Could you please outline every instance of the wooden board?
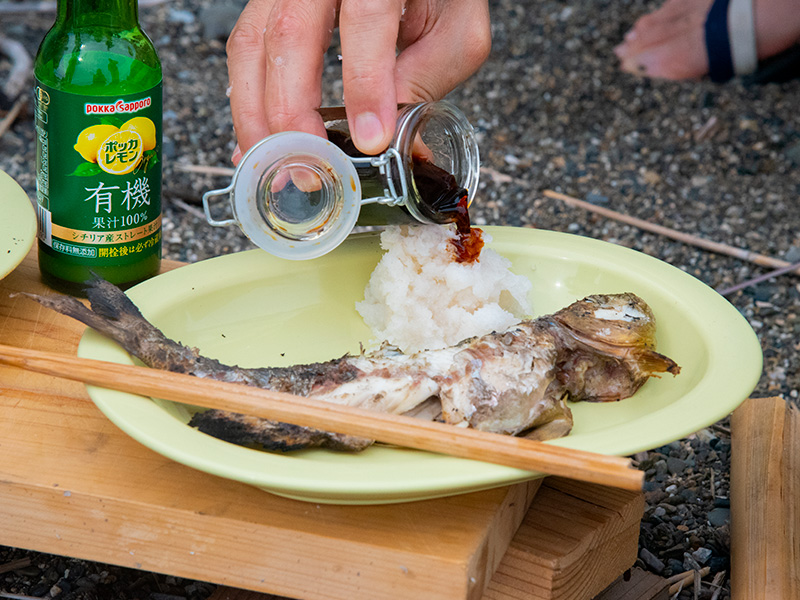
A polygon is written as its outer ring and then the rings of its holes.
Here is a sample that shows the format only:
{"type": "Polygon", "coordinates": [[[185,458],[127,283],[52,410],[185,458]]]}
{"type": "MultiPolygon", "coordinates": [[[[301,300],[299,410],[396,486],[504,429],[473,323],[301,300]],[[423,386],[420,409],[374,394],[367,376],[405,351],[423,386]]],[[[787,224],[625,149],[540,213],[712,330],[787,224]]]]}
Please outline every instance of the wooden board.
{"type": "MultiPolygon", "coordinates": [[[[644,509],[644,497],[639,494],[551,477],[545,480],[534,498],[530,509],[483,595],[483,600],[540,599],[578,600],[594,598],[605,600],[624,598],[631,600],[656,599],[670,587],[665,579],[642,572],[634,573],[637,579],[614,588],[605,589],[635,562],[638,548],[639,524],[644,509]],[[656,590],[658,594],[645,595],[646,590],[656,590]]],[[[219,587],[209,600],[272,600],[275,596],[229,587],[219,587]]]]}
{"type": "Polygon", "coordinates": [[[644,495],[553,477],[545,480],[486,591],[483,600],[504,600],[508,598],[565,599],[592,598],[608,586],[636,561],[638,550],[639,525],[644,509],[644,495]]]}
{"type": "Polygon", "coordinates": [[[626,577],[621,577],[593,600],[669,600],[670,596],[669,591],[670,586],[667,580],[637,567],[626,573],[626,577]]]}
{"type": "Polygon", "coordinates": [[[797,509],[797,499],[800,495],[800,412],[796,407],[780,398],[751,398],[736,410],[732,417],[731,498],[731,595],[738,600],[755,600],[765,598],[800,598],[800,514],[797,509]]]}
{"type": "MultiPolygon", "coordinates": [[[[172,462],[135,442],[106,419],[89,399],[82,385],[0,366],[0,512],[3,516],[0,544],[165,573],[294,598],[448,599],[489,597],[499,599],[522,597],[515,590],[547,577],[537,591],[560,586],[565,574],[550,572],[564,563],[574,573],[582,551],[610,542],[614,560],[596,558],[579,587],[595,594],[634,562],[642,495],[610,491],[618,506],[608,509],[597,486],[577,486],[565,493],[575,504],[575,514],[562,520],[564,529],[547,534],[564,543],[541,566],[528,537],[516,540],[514,566],[502,590],[492,578],[522,520],[537,515],[528,511],[540,481],[442,499],[396,505],[355,507],[306,503],[278,497],[243,484],[218,478],[172,462]],[[569,555],[567,563],[554,560],[559,552],[569,555]]],[[[35,248],[21,266],[0,283],[0,343],[74,354],[83,327],[22,297],[9,297],[15,291],[47,292],[39,282],[35,248]]],[[[564,500],[552,497],[550,511],[558,513],[564,500]]]]}

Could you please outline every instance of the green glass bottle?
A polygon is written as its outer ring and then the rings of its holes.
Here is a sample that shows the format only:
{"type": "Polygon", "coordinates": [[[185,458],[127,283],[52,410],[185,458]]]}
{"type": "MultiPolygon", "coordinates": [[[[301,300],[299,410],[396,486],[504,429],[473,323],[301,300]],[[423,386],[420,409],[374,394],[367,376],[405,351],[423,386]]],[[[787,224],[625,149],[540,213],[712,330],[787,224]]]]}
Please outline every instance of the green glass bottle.
{"type": "Polygon", "coordinates": [[[138,0],[58,0],[56,21],[42,41],[34,65],[35,86],[34,103],[37,140],[37,195],[39,230],[39,265],[43,280],[54,288],[80,294],[84,283],[96,274],[124,288],[158,272],[161,258],[161,210],[162,70],[155,48],[138,23],[138,0]]]}

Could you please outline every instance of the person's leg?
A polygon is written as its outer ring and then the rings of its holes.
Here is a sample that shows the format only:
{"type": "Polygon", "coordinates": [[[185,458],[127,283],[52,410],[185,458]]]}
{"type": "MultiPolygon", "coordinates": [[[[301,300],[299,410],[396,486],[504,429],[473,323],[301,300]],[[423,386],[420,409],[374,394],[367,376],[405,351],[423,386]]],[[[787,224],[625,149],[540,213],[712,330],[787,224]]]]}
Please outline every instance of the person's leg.
{"type": "MultiPolygon", "coordinates": [[[[713,0],[667,0],[659,9],[638,19],[632,29],[626,34],[624,42],[615,49],[624,71],[650,77],[669,79],[689,79],[698,78],[708,73],[709,65],[705,42],[705,22],[713,0]]],[[[771,57],[785,50],[800,40],[800,8],[795,0],[753,0],[757,55],[761,59],[771,57]]]]}

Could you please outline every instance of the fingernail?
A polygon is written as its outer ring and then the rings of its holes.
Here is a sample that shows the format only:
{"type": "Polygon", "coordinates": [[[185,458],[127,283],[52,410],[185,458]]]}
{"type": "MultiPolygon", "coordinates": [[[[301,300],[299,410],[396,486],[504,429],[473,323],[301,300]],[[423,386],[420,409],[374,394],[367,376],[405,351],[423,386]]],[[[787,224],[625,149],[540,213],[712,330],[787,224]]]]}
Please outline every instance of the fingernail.
{"type": "Polygon", "coordinates": [[[613,48],[613,50],[614,54],[619,58],[623,58],[627,53],[628,48],[626,43],[622,43],[613,48]]]}
{"type": "Polygon", "coordinates": [[[235,166],[242,158],[242,153],[240,148],[238,144],[237,144],[232,154],[231,160],[235,166]]]}
{"type": "Polygon", "coordinates": [[[382,146],[384,135],[383,125],[375,113],[367,112],[356,116],[354,127],[354,140],[361,151],[369,154],[378,152],[383,149],[382,146]]]}
{"type": "Polygon", "coordinates": [[[638,36],[636,31],[633,29],[631,30],[630,30],[625,34],[624,39],[627,41],[631,41],[636,40],[638,36]]]}

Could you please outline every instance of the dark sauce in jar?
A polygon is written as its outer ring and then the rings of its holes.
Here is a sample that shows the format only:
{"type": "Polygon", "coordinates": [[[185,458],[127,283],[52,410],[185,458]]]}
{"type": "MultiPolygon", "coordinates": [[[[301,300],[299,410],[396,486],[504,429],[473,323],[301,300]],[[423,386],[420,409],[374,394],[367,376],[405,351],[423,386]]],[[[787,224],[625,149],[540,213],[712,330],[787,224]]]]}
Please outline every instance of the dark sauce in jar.
{"type": "MultiPolygon", "coordinates": [[[[468,190],[459,186],[453,175],[425,158],[414,156],[412,169],[415,188],[423,202],[419,209],[432,221],[440,224],[455,223],[457,234],[451,243],[456,262],[469,263],[478,261],[484,244],[481,230],[471,226],[468,208],[468,190]]],[[[351,157],[364,157],[365,155],[356,148],[349,134],[337,129],[328,129],[328,139],[351,157]]]]}
{"type": "Polygon", "coordinates": [[[425,159],[414,157],[413,174],[418,193],[425,203],[425,207],[432,210],[426,216],[439,223],[452,223],[456,225],[457,235],[452,241],[454,255],[457,262],[470,263],[478,261],[484,244],[481,230],[471,226],[468,208],[468,191],[458,185],[453,175],[425,159]]]}

